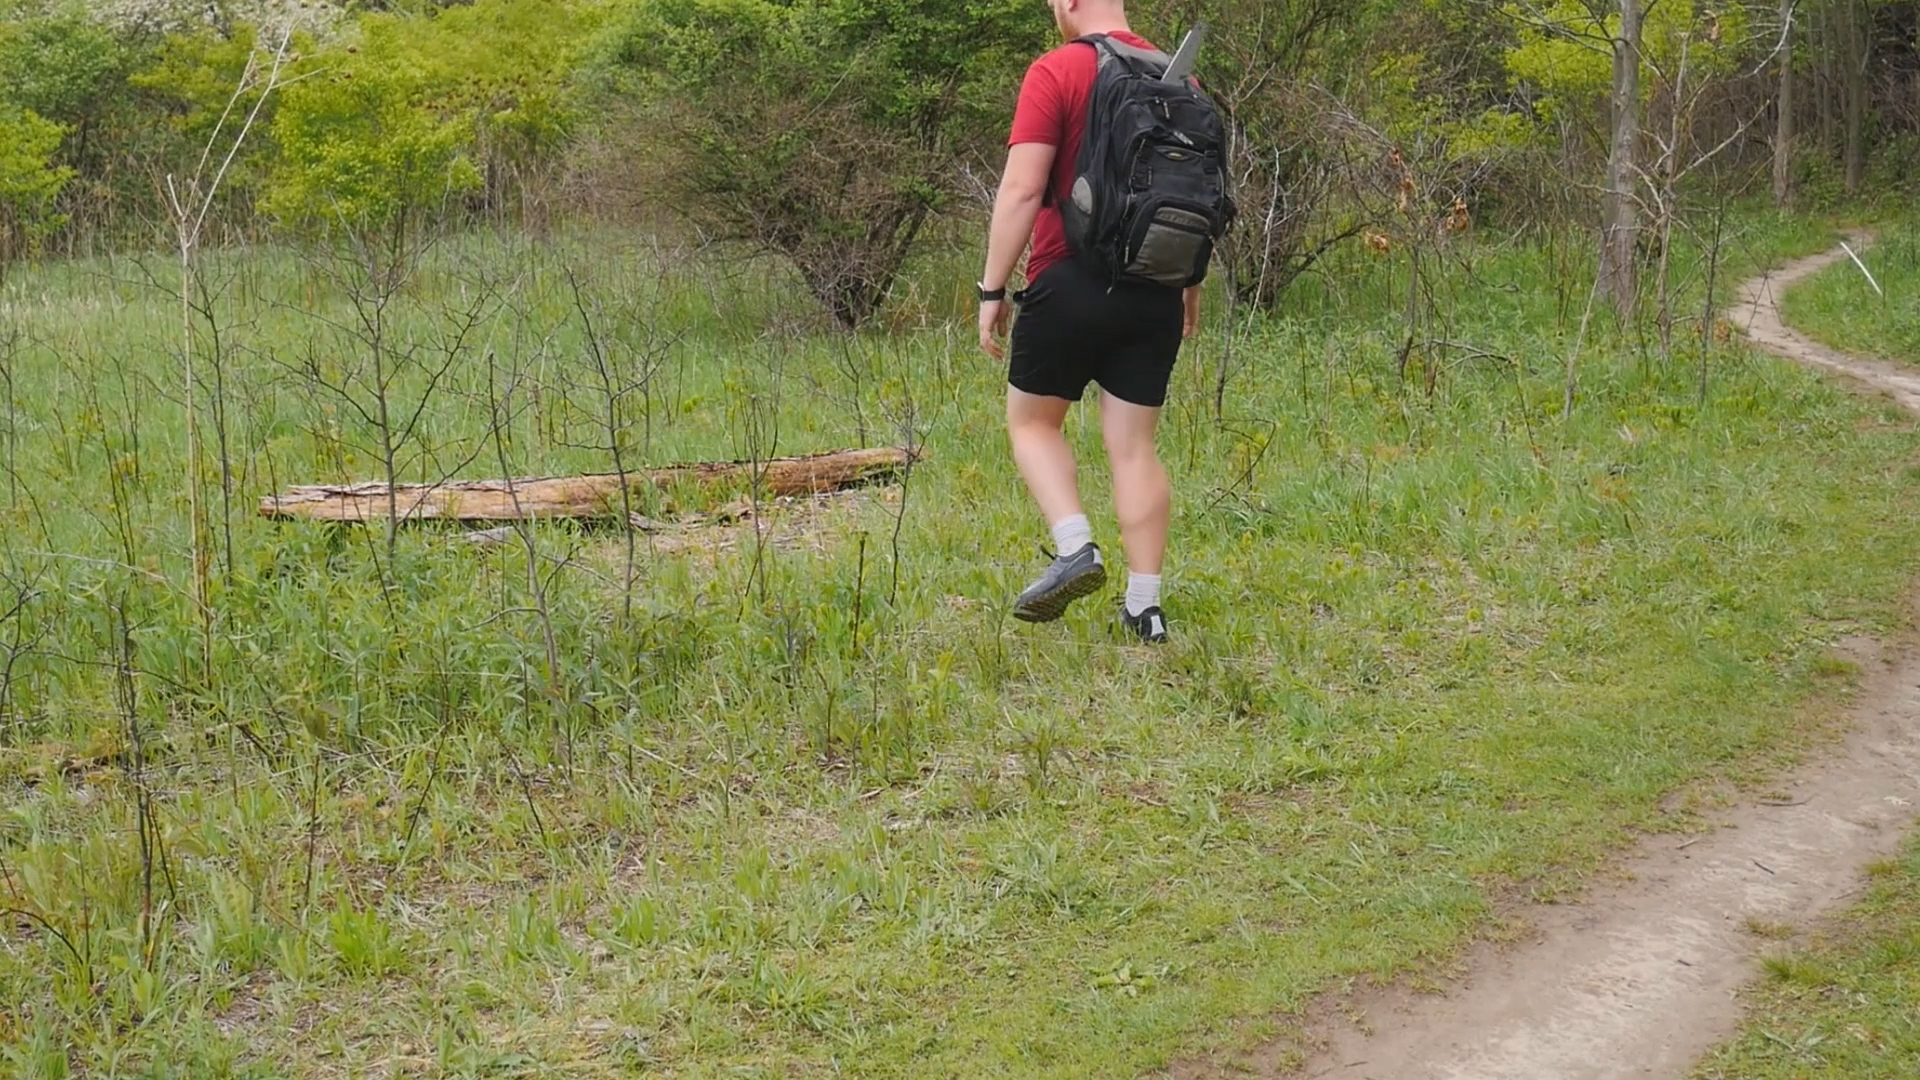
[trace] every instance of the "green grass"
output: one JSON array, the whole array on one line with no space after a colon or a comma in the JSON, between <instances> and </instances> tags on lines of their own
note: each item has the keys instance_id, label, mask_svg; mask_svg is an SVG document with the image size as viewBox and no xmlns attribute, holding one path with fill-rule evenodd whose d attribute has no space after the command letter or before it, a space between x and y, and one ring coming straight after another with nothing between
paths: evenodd
<instances>
[{"instance_id":1,"label":"green grass","mask_svg":"<svg viewBox=\"0 0 1920 1080\"><path fill-rule=\"evenodd\" d=\"M1243 325L1223 419L1210 415L1223 312L1183 360L1162 443L1178 496L1167 604L1180 640L1162 652L1121 647L1103 596L1043 629L1006 618L1045 538L1004 452L1000 369L970 345L964 266L930 260L885 328L851 339L821 331L782 279L714 258L682 263L604 239L531 245L492 238L450 244L381 316L389 412L423 417L396 468L407 479L608 469L606 409L568 270L617 369L647 389L617 396L614 428L632 462L790 453L915 436L930 453L902 490L847 498L796 533L793 507L709 542L640 541L630 585L624 535L556 523L512 544L476 548L443 529L377 530L264 522L253 501L288 483L376 478L372 350L340 288L283 251L217 260L219 342L197 343L213 519L210 617L192 607L178 307L130 261L41 268L6 294L0 608L0 671L0 908L0 1058L19 1076L1140 1076L1178 1056L1286 1032L1286 1015L1343 981L1417 971L1486 931L1502 897L1564 897L1636 831L1687 827L1662 797L1700 781L1761 776L1819 738L1822 702L1845 688L1828 643L1893 628L1920 543L1920 438L1897 412L1786 365L1684 344L1671 361L1595 331L1573 416L1561 417L1562 380L1586 295L1584 250L1483 239L1435 285L1435 325L1462 348L1397 365L1404 262L1344 256L1290 295L1286 318ZM1757 219L1744 228L1729 275L1828 242L1816 225ZM1117 548L1098 468L1086 488L1101 539ZM1098 423L1081 414L1069 433L1095 464ZM233 495L222 499L216 390Z\"/></svg>"},{"instance_id":2,"label":"green grass","mask_svg":"<svg viewBox=\"0 0 1920 1080\"><path fill-rule=\"evenodd\" d=\"M1790 324L1827 344L1863 355L1920 364L1920 227L1910 223L1894 223L1880 228L1877 243L1861 254L1873 281L1849 260L1829 270L1790 293L1783 307Z\"/></svg>"},{"instance_id":3,"label":"green grass","mask_svg":"<svg viewBox=\"0 0 1920 1080\"><path fill-rule=\"evenodd\" d=\"M1920 842L1914 842L1901 857L1873 867L1867 898L1804 944L1778 951L1766 961L1766 979L1750 996L1751 1013L1742 1036L1700 1066L1697 1080L1779 1080L1907 1078L1920 1073L1920 900Z\"/></svg>"}]
</instances>

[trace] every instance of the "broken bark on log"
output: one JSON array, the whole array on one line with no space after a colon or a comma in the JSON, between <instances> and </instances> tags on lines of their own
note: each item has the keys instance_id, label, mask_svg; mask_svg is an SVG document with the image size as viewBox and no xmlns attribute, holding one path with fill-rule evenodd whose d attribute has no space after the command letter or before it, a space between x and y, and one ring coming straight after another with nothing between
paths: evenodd
<instances>
[{"instance_id":1,"label":"broken bark on log","mask_svg":"<svg viewBox=\"0 0 1920 1080\"><path fill-rule=\"evenodd\" d=\"M624 514L620 474L450 482L428 485L399 485L394 491L401 521L496 522L552 518L617 519ZM680 483L756 485L763 497L813 495L855 487L895 476L924 453L918 449L879 448L854 450L757 462L706 462L635 471L624 477L636 498L644 496L648 487L663 489ZM259 510L265 518L349 522L384 520L389 513L388 484L375 482L350 485L311 485L291 488L286 494L262 498Z\"/></svg>"}]
</instances>

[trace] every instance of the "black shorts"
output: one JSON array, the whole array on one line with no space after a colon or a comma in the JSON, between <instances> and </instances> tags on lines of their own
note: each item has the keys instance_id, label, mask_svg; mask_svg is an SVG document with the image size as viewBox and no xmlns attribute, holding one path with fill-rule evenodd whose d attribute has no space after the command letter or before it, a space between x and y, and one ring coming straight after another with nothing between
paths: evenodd
<instances>
[{"instance_id":1,"label":"black shorts","mask_svg":"<svg viewBox=\"0 0 1920 1080\"><path fill-rule=\"evenodd\" d=\"M1181 291L1152 283L1109 283L1105 278L1070 258L1047 267L1014 301L1018 307L1011 334L1008 381L1014 388L1035 395L1080 401L1090 381L1126 403L1155 408L1163 406L1182 341L1184 313Z\"/></svg>"}]
</instances>

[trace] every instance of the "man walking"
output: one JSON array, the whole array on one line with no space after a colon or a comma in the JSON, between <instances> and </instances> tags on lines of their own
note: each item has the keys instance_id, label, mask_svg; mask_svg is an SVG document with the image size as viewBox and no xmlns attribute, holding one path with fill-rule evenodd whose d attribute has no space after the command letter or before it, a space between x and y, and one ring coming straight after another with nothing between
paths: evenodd
<instances>
[{"instance_id":1,"label":"man walking","mask_svg":"<svg viewBox=\"0 0 1920 1080\"><path fill-rule=\"evenodd\" d=\"M979 316L981 347L997 360L1006 355L998 342L1010 319L1005 288L1028 242L1027 290L1016 298L1021 310L1010 337L1007 414L1012 456L1051 529L1057 553L1053 563L1017 600L1013 614L1027 622L1059 619L1073 602L1102 588L1106 569L1079 498L1076 462L1063 432L1064 419L1090 383L1098 383L1103 436L1113 475L1114 502L1130 574L1120 622L1140 640L1154 644L1167 640L1167 623L1161 608L1161 575L1170 522L1170 484L1155 447L1156 427L1182 341L1198 327L1199 288L1109 277L1076 257L1068 242L1060 207L1073 196L1076 163L1096 82L1097 48L1071 39L1100 33L1123 45L1152 52L1154 47L1130 31L1123 0L1049 0L1059 26L1069 43L1040 57L1027 71L1013 120L1007 161L992 217Z\"/></svg>"}]
</instances>

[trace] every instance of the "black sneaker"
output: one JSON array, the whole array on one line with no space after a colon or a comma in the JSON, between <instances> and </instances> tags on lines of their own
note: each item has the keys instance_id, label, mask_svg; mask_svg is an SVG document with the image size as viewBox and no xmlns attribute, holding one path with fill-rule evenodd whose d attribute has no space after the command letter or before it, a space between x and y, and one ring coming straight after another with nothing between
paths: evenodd
<instances>
[{"instance_id":1,"label":"black sneaker","mask_svg":"<svg viewBox=\"0 0 1920 1080\"><path fill-rule=\"evenodd\" d=\"M1013 612L1014 617L1024 622L1041 623L1058 620L1074 601L1098 591L1106 582L1106 572L1097 545L1090 544L1070 556L1056 557L1044 575L1027 588L1017 599Z\"/></svg>"},{"instance_id":2,"label":"black sneaker","mask_svg":"<svg viewBox=\"0 0 1920 1080\"><path fill-rule=\"evenodd\" d=\"M1120 607L1120 619L1124 627L1142 642L1148 644L1162 644L1168 642L1168 635L1165 616L1161 608L1157 606L1151 607L1136 616L1128 612L1123 601Z\"/></svg>"}]
</instances>

